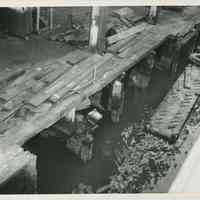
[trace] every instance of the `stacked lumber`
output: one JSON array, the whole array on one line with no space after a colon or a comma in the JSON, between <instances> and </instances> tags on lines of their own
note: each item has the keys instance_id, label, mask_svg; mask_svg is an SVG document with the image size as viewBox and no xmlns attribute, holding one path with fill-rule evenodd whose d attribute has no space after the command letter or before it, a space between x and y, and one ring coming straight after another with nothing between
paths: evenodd
<instances>
[{"instance_id":1,"label":"stacked lumber","mask_svg":"<svg viewBox=\"0 0 200 200\"><path fill-rule=\"evenodd\" d=\"M134 10L128 7L124 7L112 11L112 12L110 15L109 20L107 26L107 36L110 36L126 30L134 25L140 21L144 19L144 15L139 15L134 12Z\"/></svg>"},{"instance_id":2,"label":"stacked lumber","mask_svg":"<svg viewBox=\"0 0 200 200\"><path fill-rule=\"evenodd\" d=\"M136 23L137 22L145 18L143 17L146 15L139 15L134 12L134 10L128 7L125 7L112 11L111 15L116 17L119 18L120 22L121 21L129 27Z\"/></svg>"},{"instance_id":3,"label":"stacked lumber","mask_svg":"<svg viewBox=\"0 0 200 200\"><path fill-rule=\"evenodd\" d=\"M145 30L152 28L152 27L153 26L148 24L144 22L142 23L141 23L138 25L124 31L114 35L107 38L108 45L110 45L119 41L123 39L125 39L130 36L140 33Z\"/></svg>"}]
</instances>

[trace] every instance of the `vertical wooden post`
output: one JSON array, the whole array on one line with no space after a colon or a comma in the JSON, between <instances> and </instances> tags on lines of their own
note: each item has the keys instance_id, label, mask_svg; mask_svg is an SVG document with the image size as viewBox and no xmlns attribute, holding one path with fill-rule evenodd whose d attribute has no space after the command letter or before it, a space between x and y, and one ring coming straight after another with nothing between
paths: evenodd
<instances>
[{"instance_id":1,"label":"vertical wooden post","mask_svg":"<svg viewBox=\"0 0 200 200\"><path fill-rule=\"evenodd\" d=\"M25 168L23 169L25 181L25 193L31 194L32 193L37 193L37 165L36 167L37 163L37 156L32 154L30 154L31 157L29 162Z\"/></svg>"},{"instance_id":2,"label":"vertical wooden post","mask_svg":"<svg viewBox=\"0 0 200 200\"><path fill-rule=\"evenodd\" d=\"M158 12L158 7L156 6L150 6L148 9L147 19L148 23L152 24L156 24Z\"/></svg>"},{"instance_id":3,"label":"vertical wooden post","mask_svg":"<svg viewBox=\"0 0 200 200\"><path fill-rule=\"evenodd\" d=\"M66 27L70 29L72 29L72 18L73 10L72 12L73 7L69 7L67 17L67 26Z\"/></svg>"},{"instance_id":4,"label":"vertical wooden post","mask_svg":"<svg viewBox=\"0 0 200 200\"><path fill-rule=\"evenodd\" d=\"M36 10L36 31L39 35L40 31L40 7L37 7Z\"/></svg>"},{"instance_id":5,"label":"vertical wooden post","mask_svg":"<svg viewBox=\"0 0 200 200\"><path fill-rule=\"evenodd\" d=\"M49 8L49 29L52 30L53 28L53 8Z\"/></svg>"},{"instance_id":6,"label":"vertical wooden post","mask_svg":"<svg viewBox=\"0 0 200 200\"><path fill-rule=\"evenodd\" d=\"M105 38L106 28L106 24L107 8L105 7L92 7L91 21L90 30L89 47L91 51L96 52L103 53L103 52L105 49Z\"/></svg>"}]
</instances>

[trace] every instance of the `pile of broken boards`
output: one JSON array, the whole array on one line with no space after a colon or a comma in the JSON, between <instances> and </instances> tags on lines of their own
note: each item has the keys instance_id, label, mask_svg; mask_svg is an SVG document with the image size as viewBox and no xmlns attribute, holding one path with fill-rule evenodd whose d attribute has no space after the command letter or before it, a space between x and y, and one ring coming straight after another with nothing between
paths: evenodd
<instances>
[{"instance_id":1,"label":"pile of broken boards","mask_svg":"<svg viewBox=\"0 0 200 200\"><path fill-rule=\"evenodd\" d=\"M125 7L112 11L108 19L108 21L106 25L106 35L109 36L120 32L126 30L131 27L144 18L144 16L143 15L139 15L134 12L134 10L128 7ZM82 47L88 45L89 37L89 28L90 26L88 22L86 23L80 23L79 21L79 24L75 23L72 24L72 28L67 30L61 30L50 34L49 39L54 41L65 42L74 45Z\"/></svg>"}]
</instances>

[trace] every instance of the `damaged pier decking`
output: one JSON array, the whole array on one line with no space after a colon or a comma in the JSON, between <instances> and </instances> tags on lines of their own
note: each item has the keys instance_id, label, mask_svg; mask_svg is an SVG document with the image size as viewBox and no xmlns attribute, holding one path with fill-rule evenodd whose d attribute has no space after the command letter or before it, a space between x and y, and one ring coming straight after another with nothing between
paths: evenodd
<instances>
[{"instance_id":1,"label":"damaged pier decking","mask_svg":"<svg viewBox=\"0 0 200 200\"><path fill-rule=\"evenodd\" d=\"M59 59L44 63L39 63L30 67L26 71L18 69L18 72L13 72L9 76L0 78L2 84L12 78L5 87L1 90L0 95L1 103L0 120L0 150L1 146L23 145L24 143L44 129L52 125L57 121L68 114L74 108L76 109L85 99L100 90L111 82L123 72L131 68L155 49L171 36L179 38L185 38L190 32L194 30L195 26L200 23L200 14L185 18L171 15L170 12L162 12L160 18L160 22L155 26L149 25L145 23L132 27L128 38L121 35L118 38L116 43L112 43L118 35L112 36L107 40L112 44L104 55L92 54L86 51L80 50L76 50ZM6 172L1 169L4 164L0 165L0 176ZM8 164L9 159L4 157L2 163ZM1 150L0 152L0 158L3 153Z\"/></svg>"}]
</instances>

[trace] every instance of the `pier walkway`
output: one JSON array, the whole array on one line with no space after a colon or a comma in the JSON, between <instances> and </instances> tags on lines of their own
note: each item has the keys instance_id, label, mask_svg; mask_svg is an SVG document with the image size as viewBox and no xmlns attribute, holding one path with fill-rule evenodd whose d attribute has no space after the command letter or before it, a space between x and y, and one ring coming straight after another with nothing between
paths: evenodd
<instances>
[{"instance_id":1,"label":"pier walkway","mask_svg":"<svg viewBox=\"0 0 200 200\"><path fill-rule=\"evenodd\" d=\"M8 73L0 74L1 91L0 96L0 151L2 146L8 146L17 145L21 146L30 139L38 134L43 130L49 127L63 117L68 115L71 110L76 108L88 97L99 91L118 77L123 72L133 67L144 58L170 38L174 38L180 41L184 44L186 42L197 33L200 22L200 12L182 16L182 15L171 11L162 11L159 17L158 24L153 26L143 22L131 28L131 34L127 39L121 35L114 44L112 41L120 35L110 36L109 41L113 44L108 47L108 51L103 55L93 54L85 50L76 50L59 59L36 64L25 68L19 66L18 70ZM16 155L11 153L1 161L7 165ZM2 168L3 164L0 165L0 177L8 176ZM0 153L6 153L5 147Z\"/></svg>"}]
</instances>

